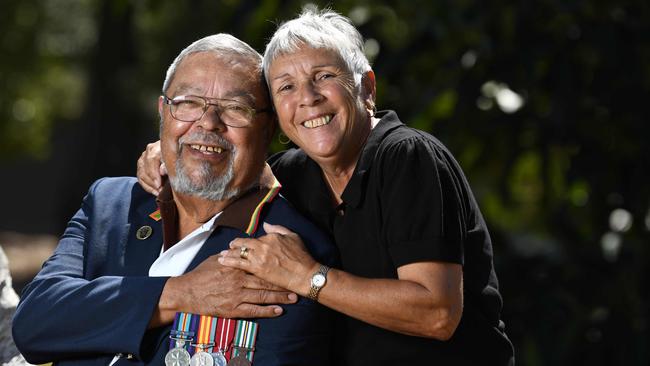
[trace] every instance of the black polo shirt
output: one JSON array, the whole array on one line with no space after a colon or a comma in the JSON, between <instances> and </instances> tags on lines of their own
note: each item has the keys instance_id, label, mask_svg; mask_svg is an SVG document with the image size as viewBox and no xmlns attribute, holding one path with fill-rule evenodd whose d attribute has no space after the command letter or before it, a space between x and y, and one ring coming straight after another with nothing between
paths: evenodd
<instances>
[{"instance_id":1,"label":"black polo shirt","mask_svg":"<svg viewBox=\"0 0 650 366\"><path fill-rule=\"evenodd\" d=\"M397 278L397 268L410 263L425 261L442 261L463 265L464 306L462 319L453 337L446 342L399 334L346 317L342 337L341 353L348 365L372 365L376 364L405 365L507 365L514 362L512 345L505 335L500 317L502 303L492 259L492 249L488 231L465 176L450 152L433 136L402 124L394 112L381 112L381 120L371 132L351 178L342 195L343 203L336 208L319 166L300 149L292 149L272 156L269 160L276 176L283 185L282 194L302 213L333 236L341 254L342 269L356 275L371 278Z\"/></svg>"}]
</instances>

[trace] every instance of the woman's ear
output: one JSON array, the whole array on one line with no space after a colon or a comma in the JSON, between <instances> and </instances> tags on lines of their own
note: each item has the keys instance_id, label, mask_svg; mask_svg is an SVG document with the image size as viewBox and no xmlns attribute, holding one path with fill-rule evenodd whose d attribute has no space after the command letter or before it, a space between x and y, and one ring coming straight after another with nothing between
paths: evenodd
<instances>
[{"instance_id":1,"label":"woman's ear","mask_svg":"<svg viewBox=\"0 0 650 366\"><path fill-rule=\"evenodd\" d=\"M376 83L374 71L370 70L363 74L361 82L362 88L361 92L363 101L366 106L371 112L374 116L375 105L376 91Z\"/></svg>"}]
</instances>

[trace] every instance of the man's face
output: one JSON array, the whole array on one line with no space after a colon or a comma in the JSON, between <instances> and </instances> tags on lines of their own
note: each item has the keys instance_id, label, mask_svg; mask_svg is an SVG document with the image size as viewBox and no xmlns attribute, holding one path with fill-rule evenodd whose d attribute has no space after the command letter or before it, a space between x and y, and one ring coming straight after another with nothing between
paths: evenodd
<instances>
[{"instance_id":1,"label":"man's face","mask_svg":"<svg viewBox=\"0 0 650 366\"><path fill-rule=\"evenodd\" d=\"M273 130L271 118L268 113L258 113L248 127L229 127L223 123L215 107L210 107L201 119L194 122L181 122L172 117L169 105L164 104L161 96L159 108L163 121L161 131L161 144L162 158L167 168L174 192L194 195L214 200L221 200L233 197L256 183L262 170L268 146ZM169 98L191 95L211 98L236 100L244 103L254 109L263 109L268 107L268 101L258 71L251 61L238 56L228 55L220 55L210 52L201 52L188 55L180 64L166 93Z\"/></svg>"}]
</instances>

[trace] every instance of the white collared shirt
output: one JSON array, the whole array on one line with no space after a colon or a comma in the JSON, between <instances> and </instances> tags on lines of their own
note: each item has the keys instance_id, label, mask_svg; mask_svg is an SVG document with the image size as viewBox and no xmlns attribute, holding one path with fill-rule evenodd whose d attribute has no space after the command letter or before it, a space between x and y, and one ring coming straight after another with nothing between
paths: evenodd
<instances>
[{"instance_id":1,"label":"white collared shirt","mask_svg":"<svg viewBox=\"0 0 650 366\"><path fill-rule=\"evenodd\" d=\"M166 251L162 248L159 256L149 269L149 277L179 276L183 274L202 246L215 229L214 225L217 217L224 211L218 213L211 219L196 229Z\"/></svg>"}]
</instances>

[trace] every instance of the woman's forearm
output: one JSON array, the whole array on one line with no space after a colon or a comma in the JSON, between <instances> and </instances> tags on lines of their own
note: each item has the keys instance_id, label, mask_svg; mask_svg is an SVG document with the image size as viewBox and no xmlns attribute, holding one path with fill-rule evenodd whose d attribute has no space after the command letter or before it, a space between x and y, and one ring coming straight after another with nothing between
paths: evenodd
<instances>
[{"instance_id":1,"label":"woman's forearm","mask_svg":"<svg viewBox=\"0 0 650 366\"><path fill-rule=\"evenodd\" d=\"M460 320L462 312L462 271L449 264L435 264L444 268L436 270L438 283L433 286L424 285L408 279L371 279L355 276L343 271L332 269L328 275L327 283L320 292L318 300L322 304L347 315L373 325L404 334L446 340L452 336Z\"/></svg>"}]
</instances>

